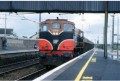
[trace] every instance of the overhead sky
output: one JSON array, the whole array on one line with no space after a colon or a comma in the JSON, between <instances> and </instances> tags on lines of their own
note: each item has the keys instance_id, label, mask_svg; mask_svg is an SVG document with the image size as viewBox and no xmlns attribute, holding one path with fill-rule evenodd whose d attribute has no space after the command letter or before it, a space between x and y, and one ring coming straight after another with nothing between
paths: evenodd
<instances>
[{"instance_id":1,"label":"overhead sky","mask_svg":"<svg viewBox=\"0 0 120 81\"><path fill-rule=\"evenodd\" d=\"M92 41L95 42L98 40L99 40L99 43L103 43L103 36L104 20L104 14L94 14L96 13L92 14L91 13L77 14L73 14L57 13L49 13L51 14L46 13L42 13L41 16L41 21L43 21L47 19L54 19L58 17L61 19L68 19L68 20L73 22L75 23L75 27L80 29L84 31L84 33L85 37L86 37ZM29 37L36 33L37 32L38 32L39 23L38 25L39 19L39 14L32 13L28 14L24 13L17 13L19 14L13 13L0 13L0 28L4 28L5 26L5 14L7 15L6 18L7 16L6 23L6 27L8 28L12 28L14 29L14 33L15 33L20 37L25 36ZM111 38L112 34L111 36L112 26L112 17L111 15L113 14L109 14L108 23L108 43L111 43ZM117 33L117 29L118 23L117 24L118 18L118 14L116 14L115 17L115 33Z\"/></svg>"}]
</instances>

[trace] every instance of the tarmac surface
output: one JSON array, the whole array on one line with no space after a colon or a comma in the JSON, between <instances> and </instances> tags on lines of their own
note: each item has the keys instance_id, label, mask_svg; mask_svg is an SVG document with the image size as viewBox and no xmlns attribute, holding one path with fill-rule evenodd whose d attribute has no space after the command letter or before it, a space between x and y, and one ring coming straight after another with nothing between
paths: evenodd
<instances>
[{"instance_id":1,"label":"tarmac surface","mask_svg":"<svg viewBox=\"0 0 120 81\"><path fill-rule=\"evenodd\" d=\"M82 59L80 59L71 66L66 70L53 79L54 80L76 80L74 81L84 80L82 81L87 80L91 81L94 80L120 80L120 62L109 57L109 55L108 53L108 58L106 59L104 58L104 54L103 50L93 50L91 51L85 55ZM50 80L46 78L45 80ZM53 75L55 75L54 73Z\"/></svg>"}]
</instances>

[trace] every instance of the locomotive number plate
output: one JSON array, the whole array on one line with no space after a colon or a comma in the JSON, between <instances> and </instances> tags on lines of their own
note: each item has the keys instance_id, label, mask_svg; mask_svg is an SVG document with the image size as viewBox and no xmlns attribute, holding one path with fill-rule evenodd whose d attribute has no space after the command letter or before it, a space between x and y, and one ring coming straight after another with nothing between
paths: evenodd
<instances>
[{"instance_id":1,"label":"locomotive number plate","mask_svg":"<svg viewBox=\"0 0 120 81\"><path fill-rule=\"evenodd\" d=\"M53 44L57 44L59 40L58 39L54 39L53 42Z\"/></svg>"}]
</instances>

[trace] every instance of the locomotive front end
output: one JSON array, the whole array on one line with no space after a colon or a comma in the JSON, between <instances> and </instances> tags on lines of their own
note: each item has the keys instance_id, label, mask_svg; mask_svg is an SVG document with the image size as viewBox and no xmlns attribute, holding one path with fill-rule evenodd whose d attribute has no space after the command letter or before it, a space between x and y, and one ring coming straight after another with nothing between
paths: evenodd
<instances>
[{"instance_id":1,"label":"locomotive front end","mask_svg":"<svg viewBox=\"0 0 120 81\"><path fill-rule=\"evenodd\" d=\"M51 20L47 20L41 23L41 29L39 35L40 39L39 37L39 47L40 55L39 53L40 59L40 63L44 65L52 65L57 66L63 63L64 62L68 61L69 59L73 58L74 46L74 41L73 37L74 33L74 23L71 22L64 19L49 19Z\"/></svg>"}]
</instances>

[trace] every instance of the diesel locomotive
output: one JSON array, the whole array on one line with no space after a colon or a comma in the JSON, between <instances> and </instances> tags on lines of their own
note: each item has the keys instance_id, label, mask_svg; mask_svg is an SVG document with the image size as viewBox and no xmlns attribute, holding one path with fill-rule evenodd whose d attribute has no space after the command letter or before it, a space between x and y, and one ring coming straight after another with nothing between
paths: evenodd
<instances>
[{"instance_id":1,"label":"diesel locomotive","mask_svg":"<svg viewBox=\"0 0 120 81\"><path fill-rule=\"evenodd\" d=\"M94 46L94 45L91 41L84 37L84 32L79 29L77 29L75 28L75 24L73 22L69 21L66 19L49 19L40 23L40 27L39 38L38 45L40 53L39 54L40 60L40 64L42 64L46 66L57 66L77 56L93 48Z\"/></svg>"}]
</instances>

